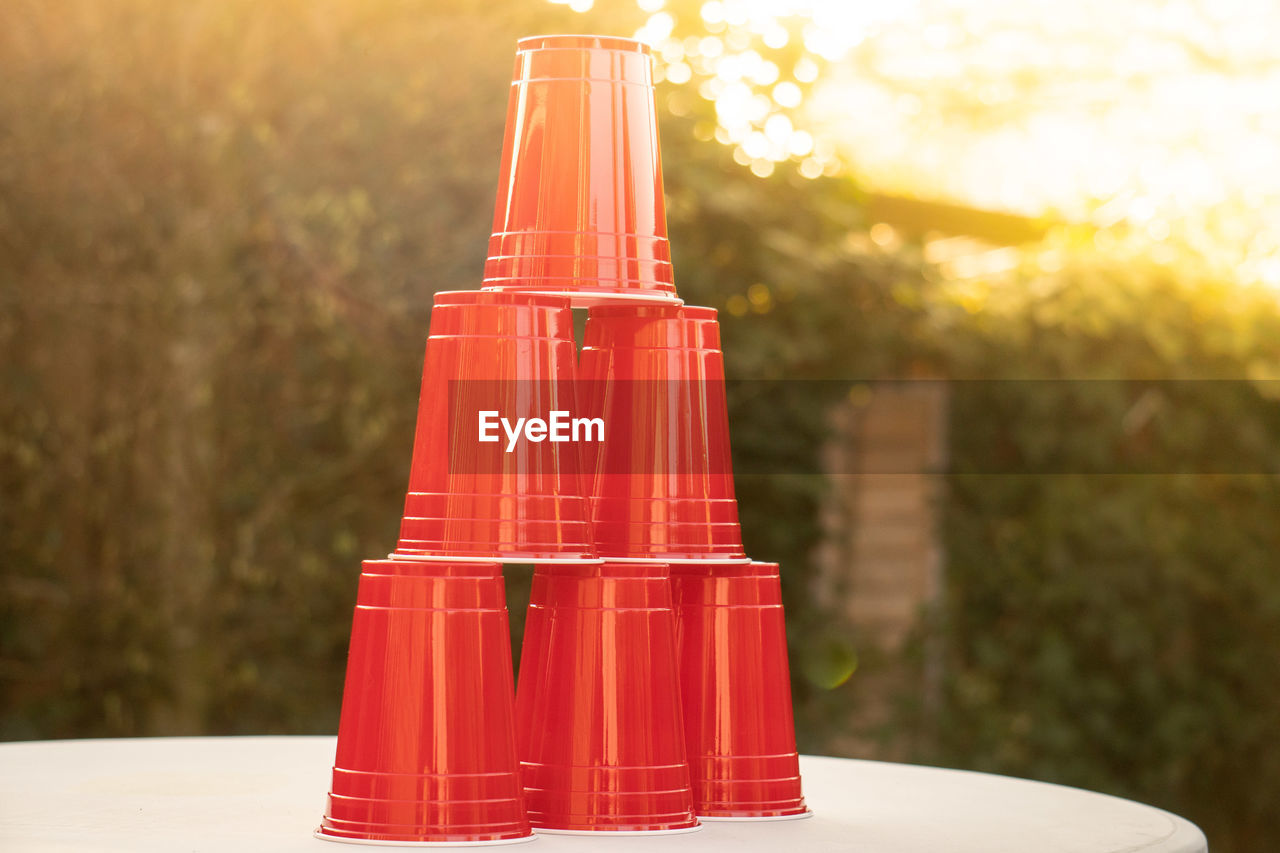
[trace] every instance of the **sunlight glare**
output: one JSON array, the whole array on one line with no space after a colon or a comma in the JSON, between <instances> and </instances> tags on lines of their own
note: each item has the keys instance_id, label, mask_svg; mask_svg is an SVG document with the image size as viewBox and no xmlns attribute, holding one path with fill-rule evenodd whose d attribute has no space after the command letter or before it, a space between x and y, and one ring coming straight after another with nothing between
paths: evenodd
<instances>
[{"instance_id":1,"label":"sunlight glare","mask_svg":"<svg viewBox=\"0 0 1280 853\"><path fill-rule=\"evenodd\" d=\"M717 128L700 131L733 147L757 175L788 159L805 178L836 174L855 162L857 179L872 188L1038 217L1045 215L1109 228L1125 222L1154 240L1211 243L1258 275L1276 275L1262 260L1280 252L1280 50L1280 5L1239 0L1080 0L1066 17L1061 4L1050 0L912 0L883 4L829 0L706 0L686 7L658 0L635 0L649 18L636 36L652 44L669 83L690 86L714 104ZM590 7L593 0L569 0L571 8Z\"/></svg>"}]
</instances>

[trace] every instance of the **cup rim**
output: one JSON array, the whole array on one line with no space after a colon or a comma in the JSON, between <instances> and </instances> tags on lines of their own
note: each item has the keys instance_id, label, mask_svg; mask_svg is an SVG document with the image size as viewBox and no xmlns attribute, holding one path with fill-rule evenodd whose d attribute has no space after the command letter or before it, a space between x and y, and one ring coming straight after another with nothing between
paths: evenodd
<instances>
[{"instance_id":1,"label":"cup rim","mask_svg":"<svg viewBox=\"0 0 1280 853\"><path fill-rule=\"evenodd\" d=\"M532 841L537 838L531 829L528 835L504 838L468 841L389 841L331 834L324 831L325 827L321 826L313 832L313 836L320 840L356 845L379 847L408 847L435 848L507 845Z\"/></svg>"},{"instance_id":2,"label":"cup rim","mask_svg":"<svg viewBox=\"0 0 1280 853\"><path fill-rule=\"evenodd\" d=\"M632 39L594 34L548 34L521 38L517 42L517 51L526 51L548 49L600 49L633 52L652 56L652 49L648 44Z\"/></svg>"},{"instance_id":3,"label":"cup rim","mask_svg":"<svg viewBox=\"0 0 1280 853\"><path fill-rule=\"evenodd\" d=\"M555 294L542 292L489 289L467 289L469 290L439 291L433 295L433 307L493 306L498 307L506 307L523 305L559 309L569 309L569 300L565 297Z\"/></svg>"}]
</instances>

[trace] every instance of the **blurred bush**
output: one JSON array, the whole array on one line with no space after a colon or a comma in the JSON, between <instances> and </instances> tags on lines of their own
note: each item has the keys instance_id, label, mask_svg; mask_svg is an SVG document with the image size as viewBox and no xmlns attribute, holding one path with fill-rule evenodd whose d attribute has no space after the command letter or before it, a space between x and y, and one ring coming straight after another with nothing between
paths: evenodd
<instances>
[{"instance_id":1,"label":"blurred bush","mask_svg":"<svg viewBox=\"0 0 1280 853\"><path fill-rule=\"evenodd\" d=\"M866 239L868 199L846 181L799 182L782 174L763 180L698 158L724 159L720 148L685 152L674 139L679 165L669 177L680 284L685 298L747 312L723 322L728 368L738 376L802 378L927 376L951 379L950 466L944 475L943 536L948 592L939 609L925 612L908 660L880 660L854 636L866 670L897 673L899 712L887 730L853 733L878 737L887 752L923 761L1060 782L1137 798L1190 816L1204 827L1216 850L1260 850L1280 840L1280 823L1271 805L1280 793L1280 687L1272 677L1280 634L1280 524L1280 309L1273 291L1239 288L1186 250L1157 263L1125 240L1103 252L1093 236L1062 227L1019 249L1020 263L1001 275L960 278L924 261L926 233L899 233L890 252ZM748 549L785 564L802 743L815 751L839 744L861 699L859 675L836 689L800 676L829 654L832 609L809 595L824 480L809 476L738 478ZM789 459L797 472L814 468L836 382L748 384L773 390L773 399L735 399L733 431L737 468L760 470L762 458ZM764 285L771 297L750 299Z\"/></svg>"},{"instance_id":2,"label":"blurred bush","mask_svg":"<svg viewBox=\"0 0 1280 853\"><path fill-rule=\"evenodd\" d=\"M236 2L6 4L0 18L0 283L4 389L0 419L5 616L0 622L5 707L0 734L9 738L182 732L326 731L334 728L357 561L389 550L404 486L423 342L433 290L473 286L483 261L513 42L532 19L495 20L486 4Z\"/></svg>"},{"instance_id":3,"label":"blurred bush","mask_svg":"<svg viewBox=\"0 0 1280 853\"><path fill-rule=\"evenodd\" d=\"M487 238L513 41L523 33L589 29L626 32L636 23L616 9L580 18L538 2L142 2L12 2L0 9L0 692L0 738L334 731L358 560L388 551L401 507L431 293L477 286ZM1280 645L1276 404L1264 385L1206 384L1180 407L1192 417L1163 419L1158 380L1275 378L1280 372L1280 317L1273 293L1244 291L1185 252L1157 263L1123 240L1109 246L1062 227L1017 249L1018 264L999 275L963 276L925 259L929 220L874 242L875 200L849 179L803 179L786 167L761 180L734 162L729 150L695 139L709 107L692 93L664 83L659 97L680 96L680 114L662 116L671 233L682 296L722 309L728 368L738 378L1132 379L1112 397L1048 392L1043 381L955 385L945 507L947 600L924 618L908 659L880 663L850 635L862 665L907 671L897 722L878 737L915 758L1111 790L1183 812L1206 827L1216 850L1260 850L1280 844L1277 649ZM824 478L800 474L742 477L738 487L750 552L783 562L801 741L810 751L839 748L862 682L827 676L852 666L830 607L810 594ZM755 383L731 400L736 461L743 470L814 469L834 399L830 383ZM1137 430L1152 466L1183 474L990 474L993 447L1010 470L1105 471L1116 452L1101 436L1145 399ZM1258 458L1257 473L1214 472L1221 446ZM924 690L927 667L941 660L937 689ZM517 606L527 575L512 583Z\"/></svg>"}]
</instances>

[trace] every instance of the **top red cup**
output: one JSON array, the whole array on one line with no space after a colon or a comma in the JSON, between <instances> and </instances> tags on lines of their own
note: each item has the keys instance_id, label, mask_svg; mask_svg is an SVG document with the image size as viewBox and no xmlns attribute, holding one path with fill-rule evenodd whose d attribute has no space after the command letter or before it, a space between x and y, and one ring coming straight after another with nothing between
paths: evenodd
<instances>
[{"instance_id":1,"label":"top red cup","mask_svg":"<svg viewBox=\"0 0 1280 853\"><path fill-rule=\"evenodd\" d=\"M575 308L613 302L655 302L681 304L675 292L666 225L650 51L648 45L628 39L580 35L530 37L519 41L511 90L492 235L485 270L485 289L555 293L569 296Z\"/></svg>"}]
</instances>

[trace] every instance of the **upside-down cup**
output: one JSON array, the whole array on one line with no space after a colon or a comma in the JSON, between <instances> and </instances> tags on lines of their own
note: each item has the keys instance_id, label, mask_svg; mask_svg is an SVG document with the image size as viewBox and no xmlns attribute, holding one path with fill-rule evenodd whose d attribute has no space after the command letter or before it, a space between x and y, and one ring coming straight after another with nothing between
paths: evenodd
<instances>
[{"instance_id":1,"label":"upside-down cup","mask_svg":"<svg viewBox=\"0 0 1280 853\"><path fill-rule=\"evenodd\" d=\"M576 360L572 314L567 299L555 295L466 291L436 293L427 344L408 493L395 557L522 561L594 559L588 507L580 474L580 448L588 432L560 431L572 440L561 441L541 430L532 440L526 431L510 436L507 428L533 418L545 423L579 414L575 394Z\"/></svg>"},{"instance_id":2,"label":"upside-down cup","mask_svg":"<svg viewBox=\"0 0 1280 853\"><path fill-rule=\"evenodd\" d=\"M527 840L532 837L524 806L514 736L513 677L503 580L498 563L382 561L364 562L354 617L332 782L326 812L317 835L328 840L386 844L491 844Z\"/></svg>"},{"instance_id":3,"label":"upside-down cup","mask_svg":"<svg viewBox=\"0 0 1280 853\"><path fill-rule=\"evenodd\" d=\"M650 48L643 43L621 38L573 35L536 37L519 40L510 95L493 228L484 279L486 289L553 292L569 295L577 307L611 301L677 303L666 227Z\"/></svg>"},{"instance_id":4,"label":"upside-down cup","mask_svg":"<svg viewBox=\"0 0 1280 853\"><path fill-rule=\"evenodd\" d=\"M688 562L671 564L671 582L677 621L677 641L685 735L698 816L707 819L782 819L807 817L810 813L803 799L795 737L784 620L778 564L756 562L736 566Z\"/></svg>"},{"instance_id":5,"label":"upside-down cup","mask_svg":"<svg viewBox=\"0 0 1280 853\"><path fill-rule=\"evenodd\" d=\"M667 567L662 564L606 564L600 565L542 565L535 568L517 689L516 712L517 741L530 820L538 832L653 834L690 831L697 828L682 728L675 659L675 629Z\"/></svg>"},{"instance_id":6,"label":"upside-down cup","mask_svg":"<svg viewBox=\"0 0 1280 853\"><path fill-rule=\"evenodd\" d=\"M733 482L723 364L715 309L688 306L602 306L589 311L579 369L582 405L605 422L604 441L583 449L593 482L591 508L597 553L607 559L713 560L745 562Z\"/></svg>"}]
</instances>

